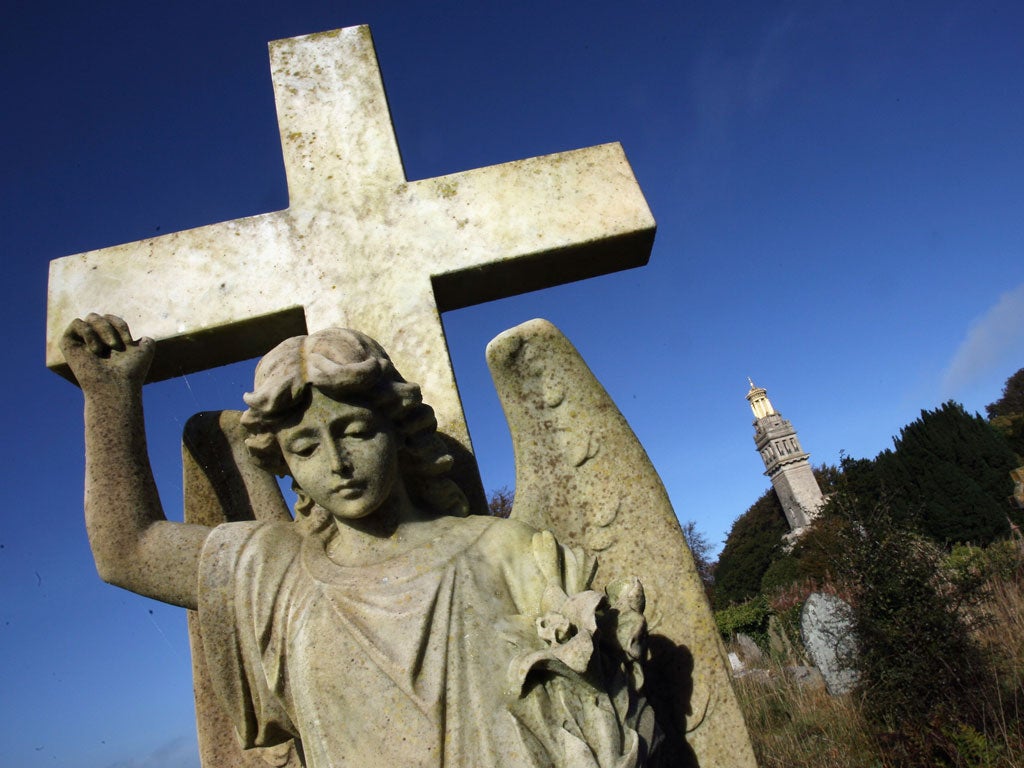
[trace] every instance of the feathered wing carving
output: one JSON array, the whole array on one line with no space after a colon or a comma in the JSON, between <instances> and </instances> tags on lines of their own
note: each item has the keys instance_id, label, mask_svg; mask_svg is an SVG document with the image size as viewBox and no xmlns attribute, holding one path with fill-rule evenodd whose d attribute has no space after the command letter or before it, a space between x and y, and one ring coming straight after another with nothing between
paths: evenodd
<instances>
[{"instance_id":1,"label":"feathered wing carving","mask_svg":"<svg viewBox=\"0 0 1024 768\"><path fill-rule=\"evenodd\" d=\"M289 511L274 477L256 466L248 457L244 443L245 431L240 422L241 411L226 410L198 413L185 424L182 445L185 522L214 526L228 521L290 519ZM301 760L291 742L271 749L245 751L240 748L232 725L215 693L207 668L200 623L195 612L190 610L188 615L200 756L202 768L266 768L270 765L280 768L302 768Z\"/></svg>"},{"instance_id":2,"label":"feathered wing carving","mask_svg":"<svg viewBox=\"0 0 1024 768\"><path fill-rule=\"evenodd\" d=\"M516 492L511 516L537 528L551 530L565 545L581 546L600 560L594 586L602 588L614 579L637 575L645 587L651 639L646 691L667 734L688 734L671 746L668 766L698 765L702 768L757 768L747 733L726 669L725 654L699 577L662 483L629 425L572 345L550 322L535 319L501 334L488 345L487 358L512 434L516 465Z\"/></svg>"}]
</instances>

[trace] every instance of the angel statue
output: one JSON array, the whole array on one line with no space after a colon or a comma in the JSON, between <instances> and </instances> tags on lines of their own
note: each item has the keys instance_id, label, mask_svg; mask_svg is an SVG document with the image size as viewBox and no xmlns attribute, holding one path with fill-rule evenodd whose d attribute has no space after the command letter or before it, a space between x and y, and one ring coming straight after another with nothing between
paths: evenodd
<instances>
[{"instance_id":1,"label":"angel statue","mask_svg":"<svg viewBox=\"0 0 1024 768\"><path fill-rule=\"evenodd\" d=\"M590 588L596 562L581 548L561 545L551 533L515 520L468 514L466 496L447 475L453 460L438 434L432 409L422 402L418 386L403 379L379 344L356 330L330 329L286 340L261 359L242 419L251 460L267 472L291 476L297 499L293 520L256 520L208 526L166 520L147 458L141 391L156 345L146 337L135 340L121 318L94 314L70 324L61 346L85 397L86 525L97 568L104 580L140 594L198 611L207 665L221 703L243 748L269 748L292 742L301 766L390 766L622 768L660 764L661 733L643 692L646 632L643 586L635 579L618 579L599 592Z\"/></svg>"}]
</instances>

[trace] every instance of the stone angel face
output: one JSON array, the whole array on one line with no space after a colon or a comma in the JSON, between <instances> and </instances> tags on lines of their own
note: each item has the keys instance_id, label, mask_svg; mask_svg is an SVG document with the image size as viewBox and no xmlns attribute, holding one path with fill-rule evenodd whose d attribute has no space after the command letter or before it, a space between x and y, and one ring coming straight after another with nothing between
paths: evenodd
<instances>
[{"instance_id":1,"label":"stone angel face","mask_svg":"<svg viewBox=\"0 0 1024 768\"><path fill-rule=\"evenodd\" d=\"M398 442L393 425L369 405L352 398L334 399L313 387L308 405L302 410L297 410L276 432L277 442L289 471L296 484L304 490L314 502L327 511L337 520L361 519L376 512L397 492L396 483L401 482L398 473Z\"/></svg>"},{"instance_id":2,"label":"stone angel face","mask_svg":"<svg viewBox=\"0 0 1024 768\"><path fill-rule=\"evenodd\" d=\"M433 410L422 402L419 386L405 381L380 345L361 332L334 328L285 340L265 356L257 368L253 392L243 396L250 409L241 418L250 435L246 443L257 464L278 475L291 475L298 495L297 516L308 515L315 507L325 511L339 524L369 517L387 506L411 502L426 516L441 514L465 515L469 506L459 487L445 476L454 461L438 435Z\"/></svg>"}]
</instances>

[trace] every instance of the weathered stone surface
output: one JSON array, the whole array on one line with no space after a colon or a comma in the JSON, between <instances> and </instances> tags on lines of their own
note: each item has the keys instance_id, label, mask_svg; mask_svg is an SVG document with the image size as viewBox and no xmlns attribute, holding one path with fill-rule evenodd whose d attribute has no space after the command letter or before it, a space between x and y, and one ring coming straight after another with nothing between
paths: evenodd
<instances>
[{"instance_id":1,"label":"weathered stone surface","mask_svg":"<svg viewBox=\"0 0 1024 768\"><path fill-rule=\"evenodd\" d=\"M438 312L646 262L655 225L619 146L609 145L410 183L403 171L369 30L361 27L271 43L271 59L290 203L286 210L205 227L56 260L51 264L47 327L47 365L68 376L57 341L73 317L115 309L157 342L159 351L148 377L157 380L260 355L284 338L329 325L354 325L390 341L392 354L401 368L422 383L443 431L457 444L455 473L476 508L484 503ZM236 752L233 736L225 740L209 690L197 668L197 713L206 766L229 768L226 754ZM198 627L192 628L193 646L200 647Z\"/></svg>"},{"instance_id":2,"label":"weathered stone surface","mask_svg":"<svg viewBox=\"0 0 1024 768\"><path fill-rule=\"evenodd\" d=\"M802 661L804 657L803 649L794 644L790 638L788 633L779 618L774 614L769 617L768 630L768 638L771 654L777 659L781 660Z\"/></svg>"},{"instance_id":3,"label":"weathered stone surface","mask_svg":"<svg viewBox=\"0 0 1024 768\"><path fill-rule=\"evenodd\" d=\"M857 644L853 630L852 611L848 603L833 595L822 593L814 593L806 600L801 617L801 638L808 654L823 676L829 692L834 695L846 694L852 691L860 677L856 666Z\"/></svg>"},{"instance_id":4,"label":"weathered stone surface","mask_svg":"<svg viewBox=\"0 0 1024 768\"><path fill-rule=\"evenodd\" d=\"M816 518L824 500L810 465L809 455L802 450L796 431L789 420L784 419L773 407L764 388L756 386L749 378L750 388L746 396L755 417L754 424L755 429L754 440L766 468L765 475L770 478L791 529L784 539L790 547L806 530L808 525Z\"/></svg>"},{"instance_id":5,"label":"weathered stone surface","mask_svg":"<svg viewBox=\"0 0 1024 768\"><path fill-rule=\"evenodd\" d=\"M518 522L434 515L447 507L410 505L408 493L424 484L354 444L367 438L327 429L366 406L315 391L299 423L374 465L356 485L326 482L345 462L310 473L287 467L301 482L299 523L286 522L272 482L243 471L236 424L227 417L203 438L228 442L215 460L194 444L186 461L189 523L165 522L144 455L141 382L253 357L287 336L339 324L356 325L389 341L393 359L412 380L420 380L445 432L470 447L437 312L645 262L653 236L653 221L619 147L610 145L417 182L404 180L367 29L359 28L274 43L272 57L290 197L289 209L57 260L51 267L47 362L63 370L57 339L70 319L94 309L123 309L140 331L156 339L155 365L152 344L133 344L116 317L75 325L63 348L87 399L87 521L98 567L109 581L158 599L201 610L192 638L206 657L196 667L205 766L251 766L224 738L229 727L271 764L334 765L340 748L360 765L429 765L443 743L447 765L529 765L528 752L545 764L576 768L600 744L600 764L643 765L643 743L653 743L649 710L637 704L644 597L627 566L636 565L651 583L653 665L646 676L668 727L674 765L696 764L681 736L688 728L702 767L754 765L702 588L666 496L629 428L597 384L584 375L558 345L543 345L566 368L554 378L523 369L525 395L541 385L544 418L565 403L587 407L586 418L560 409L538 429L518 421L519 435L549 433L531 458L547 455L548 489L521 483L527 511L535 500L552 502L540 512L569 547ZM587 590L587 558L572 546L608 555L598 577L609 596ZM576 690L597 669L609 673L598 686L615 705ZM338 567L357 593L326 589ZM319 653L345 633L351 642L338 657ZM618 647L622 656L590 669L588 659ZM361 501L370 486L387 486L379 506ZM369 518L369 536L344 510L359 507ZM425 580L447 591L435 600L416 592ZM523 463L539 478L542 469L517 448ZM209 530L220 519L255 519ZM492 597L491 581L508 587L496 601ZM518 739L527 731L538 738L525 747ZM225 708L212 713L212 690ZM398 424L430 424L419 415ZM509 713L525 727L507 728ZM411 740L394 744L395 728ZM553 471L560 461L574 477ZM604 598L613 610L594 612Z\"/></svg>"},{"instance_id":6,"label":"weathered stone surface","mask_svg":"<svg viewBox=\"0 0 1024 768\"><path fill-rule=\"evenodd\" d=\"M146 453L141 387L155 348L151 342L133 342L127 324L113 316L91 315L68 328L62 347L86 398L86 523L98 570L112 584L199 611L191 629L206 659L195 667L200 688L215 693L221 710L208 713L217 730L204 734L204 759L210 768L255 764L232 750L225 733L234 732L241 746L276 766L447 766L451 768L577 768L604 765L633 768L655 763L661 741L643 688L647 638L643 586L633 577L604 582L605 592L591 590L595 562L581 549L560 546L552 534L513 520L467 515L468 501L448 475L452 460L417 386L403 379L378 343L352 330L330 329L283 342L261 361L245 414L203 416L189 424L186 462L191 521L177 524L164 518ZM245 450L260 468L291 475L298 498L293 522L279 503L272 479L249 468Z\"/></svg>"},{"instance_id":7,"label":"weathered stone surface","mask_svg":"<svg viewBox=\"0 0 1024 768\"><path fill-rule=\"evenodd\" d=\"M488 347L488 361L511 429L516 460L516 494L512 516L539 528L552 530L559 540L596 554L600 561L597 585L632 574L640 579L646 589L651 630L652 671L647 675L648 691L666 731L677 738L685 733L689 744L676 744L672 765L693 765L695 757L701 768L753 767L755 762L743 719L731 686L724 650L695 565L661 481L626 421L570 343L552 324L536 319L498 336Z\"/></svg>"},{"instance_id":8,"label":"weathered stone surface","mask_svg":"<svg viewBox=\"0 0 1024 768\"><path fill-rule=\"evenodd\" d=\"M239 421L240 411L196 413L185 426L182 444L184 513L184 522L213 527L225 522L236 522L258 519L286 521L292 519L274 478L257 467L250 459L244 445L245 431ZM267 764L282 768L303 768L291 741L270 749L242 750L233 726L215 692L204 649L202 629L196 611L188 610L188 629L191 648L200 762L206 768L266 768Z\"/></svg>"},{"instance_id":9,"label":"weathered stone surface","mask_svg":"<svg viewBox=\"0 0 1024 768\"><path fill-rule=\"evenodd\" d=\"M815 667L807 666L791 666L785 668L785 673L788 677L799 685L813 690L826 689L825 681L819 670Z\"/></svg>"},{"instance_id":10,"label":"weathered stone surface","mask_svg":"<svg viewBox=\"0 0 1024 768\"><path fill-rule=\"evenodd\" d=\"M272 42L271 61L290 200L288 209L58 259L50 267L46 353L47 365L67 376L58 342L69 322L90 312L115 312L157 341L159 350L150 379L166 378L261 355L286 337L331 326L354 327L386 341L398 367L422 385L427 400L434 405L442 431L470 447L438 312L647 263L655 224L620 146L611 144L412 182L405 179L368 26Z\"/></svg>"},{"instance_id":11,"label":"weathered stone surface","mask_svg":"<svg viewBox=\"0 0 1024 768\"><path fill-rule=\"evenodd\" d=\"M737 633L734 640L734 643L741 659L747 665L756 665L763 662L763 653L754 640L748 635L741 633Z\"/></svg>"}]
</instances>

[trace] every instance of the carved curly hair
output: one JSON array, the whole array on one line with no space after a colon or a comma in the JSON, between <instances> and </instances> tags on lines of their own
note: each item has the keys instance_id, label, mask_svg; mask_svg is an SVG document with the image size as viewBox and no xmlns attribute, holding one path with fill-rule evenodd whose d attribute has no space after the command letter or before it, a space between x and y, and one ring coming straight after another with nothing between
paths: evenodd
<instances>
[{"instance_id":1,"label":"carved curly hair","mask_svg":"<svg viewBox=\"0 0 1024 768\"><path fill-rule=\"evenodd\" d=\"M279 476L289 475L289 471L275 434L288 417L308 406L314 387L332 399L355 395L366 398L374 410L391 421L399 440L398 457L399 469L411 499L435 513L462 516L468 514L468 501L459 486L446 476L454 461L437 432L437 423L431 407L423 403L419 386L406 381L399 373L382 347L370 337L355 330L331 328L308 335L289 338L267 353L255 369L254 391L242 396L248 407L240 421L250 434L245 441L250 455L257 465ZM296 520L315 533L331 526L328 513L315 505L293 480L293 486L299 498L296 507Z\"/></svg>"}]
</instances>

